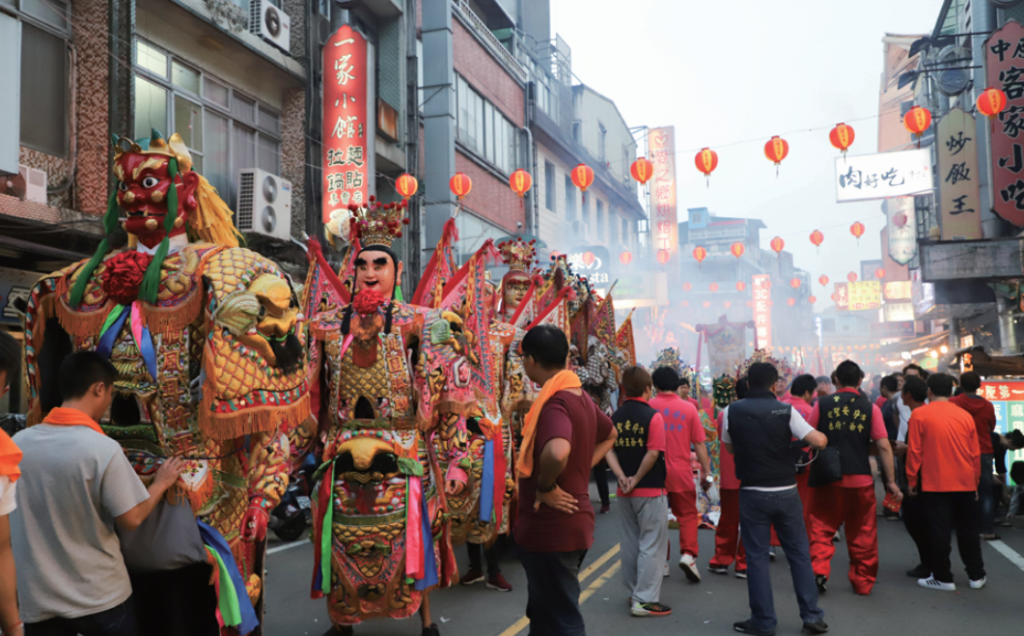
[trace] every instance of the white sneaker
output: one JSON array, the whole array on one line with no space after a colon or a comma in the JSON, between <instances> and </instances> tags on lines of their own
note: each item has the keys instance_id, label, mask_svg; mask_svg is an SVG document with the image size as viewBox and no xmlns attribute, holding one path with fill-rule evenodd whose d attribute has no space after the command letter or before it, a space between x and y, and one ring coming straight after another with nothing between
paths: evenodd
<instances>
[{"instance_id":1,"label":"white sneaker","mask_svg":"<svg viewBox=\"0 0 1024 636\"><path fill-rule=\"evenodd\" d=\"M970 580L969 584L971 589L977 590L981 589L986 586L987 581L987 577L983 576L980 580Z\"/></svg>"},{"instance_id":2,"label":"white sneaker","mask_svg":"<svg viewBox=\"0 0 1024 636\"><path fill-rule=\"evenodd\" d=\"M940 582L932 576L925 579L919 579L918 582L919 586L928 589L932 589L942 591L949 591L951 592L956 591L956 587L954 583L948 583Z\"/></svg>"},{"instance_id":3,"label":"white sneaker","mask_svg":"<svg viewBox=\"0 0 1024 636\"><path fill-rule=\"evenodd\" d=\"M695 559L691 554L683 554L680 559L679 566L683 571L687 579L692 582L700 582L701 578Z\"/></svg>"}]
</instances>

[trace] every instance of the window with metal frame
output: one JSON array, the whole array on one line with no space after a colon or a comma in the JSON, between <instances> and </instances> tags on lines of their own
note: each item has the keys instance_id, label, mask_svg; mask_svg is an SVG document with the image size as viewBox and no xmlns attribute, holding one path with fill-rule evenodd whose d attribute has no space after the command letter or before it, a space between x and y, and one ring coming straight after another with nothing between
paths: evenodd
<instances>
[{"instance_id":1,"label":"window with metal frame","mask_svg":"<svg viewBox=\"0 0 1024 636\"><path fill-rule=\"evenodd\" d=\"M518 128L511 122L492 104L475 91L461 75L456 75L456 90L457 138L459 142L504 174L509 175L519 166L520 138Z\"/></svg>"}]
</instances>

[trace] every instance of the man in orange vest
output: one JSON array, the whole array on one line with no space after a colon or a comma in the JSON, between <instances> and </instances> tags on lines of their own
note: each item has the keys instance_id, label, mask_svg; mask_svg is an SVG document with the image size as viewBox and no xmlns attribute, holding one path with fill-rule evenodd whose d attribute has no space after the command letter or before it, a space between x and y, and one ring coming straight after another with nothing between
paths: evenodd
<instances>
[{"instance_id":1,"label":"man in orange vest","mask_svg":"<svg viewBox=\"0 0 1024 636\"><path fill-rule=\"evenodd\" d=\"M15 498L16 481L20 475L19 464L22 453L5 431L0 430L0 632L14 636L22 636L24 632L18 611L15 564L10 539L10 528L8 515L16 509ZM0 399L8 392L11 381L18 381L21 354L20 347L16 340L6 332L0 332Z\"/></svg>"}]
</instances>

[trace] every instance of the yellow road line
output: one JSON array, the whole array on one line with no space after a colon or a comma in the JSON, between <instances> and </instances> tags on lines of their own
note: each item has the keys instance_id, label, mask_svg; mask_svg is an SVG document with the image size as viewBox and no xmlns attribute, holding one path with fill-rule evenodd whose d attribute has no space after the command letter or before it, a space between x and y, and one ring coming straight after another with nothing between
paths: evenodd
<instances>
[{"instance_id":1,"label":"yellow road line","mask_svg":"<svg viewBox=\"0 0 1024 636\"><path fill-rule=\"evenodd\" d=\"M620 551L620 544L615 544L615 545L579 574L578 578L581 583Z\"/></svg>"},{"instance_id":2,"label":"yellow road line","mask_svg":"<svg viewBox=\"0 0 1024 636\"><path fill-rule=\"evenodd\" d=\"M613 576L617 573L621 566L621 561L616 561L599 577L592 582L580 595L579 601L580 605L587 600ZM620 551L620 544L616 544L591 565L580 573L578 578L581 583ZM523 616L505 630L498 636L516 636L529 625L529 619Z\"/></svg>"}]
</instances>

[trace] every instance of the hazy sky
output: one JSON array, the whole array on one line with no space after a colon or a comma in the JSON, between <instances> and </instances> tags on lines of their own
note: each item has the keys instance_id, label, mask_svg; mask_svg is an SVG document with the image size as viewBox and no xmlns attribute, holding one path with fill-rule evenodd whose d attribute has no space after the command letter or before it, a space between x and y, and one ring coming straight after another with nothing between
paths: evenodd
<instances>
[{"instance_id":1,"label":"hazy sky","mask_svg":"<svg viewBox=\"0 0 1024 636\"><path fill-rule=\"evenodd\" d=\"M762 231L762 248L778 234L795 257L795 265L811 273L818 311L830 305L831 283L827 291L815 282L822 272L835 281L860 268L860 260L881 258L879 235L884 223L879 201L836 204L833 159L840 154L828 141L828 129L842 121L854 127L857 136L849 154L869 154L877 151L877 118L885 34L926 34L933 29L942 0L775 0L632 0L622 3L588 0L552 0L552 31L560 34L571 47L573 70L579 79L615 101L630 126L676 126L680 221L685 220L685 208L704 206L716 215L763 219L768 228ZM708 188L694 164L694 155L704 145L716 150L720 161ZM772 135L782 135L791 146L778 175L762 149ZM848 227L858 219L868 228L858 246ZM826 235L819 255L808 239L815 228Z\"/></svg>"}]
</instances>

